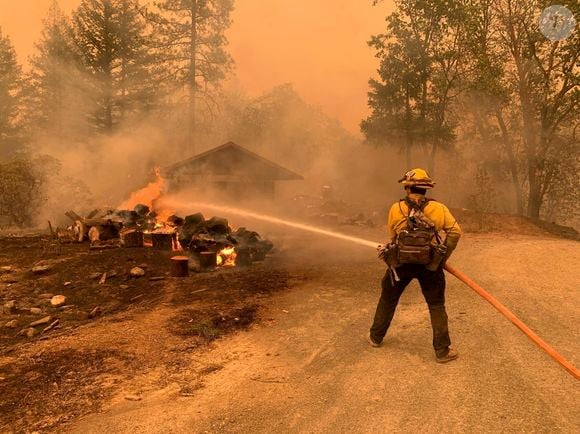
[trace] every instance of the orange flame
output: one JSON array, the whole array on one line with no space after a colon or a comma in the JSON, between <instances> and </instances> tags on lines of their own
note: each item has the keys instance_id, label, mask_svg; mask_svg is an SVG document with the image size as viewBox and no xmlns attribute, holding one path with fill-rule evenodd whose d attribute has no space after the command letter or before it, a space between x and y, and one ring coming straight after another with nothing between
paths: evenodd
<instances>
[{"instance_id":1,"label":"orange flame","mask_svg":"<svg viewBox=\"0 0 580 434\"><path fill-rule=\"evenodd\" d=\"M220 251L217 256L217 266L232 267L236 265L236 259L237 255L234 247L228 246Z\"/></svg>"},{"instance_id":2,"label":"orange flame","mask_svg":"<svg viewBox=\"0 0 580 434\"><path fill-rule=\"evenodd\" d=\"M173 210L166 208L159 209L160 199L165 191L166 185L166 181L161 174L160 169L156 167L155 171L156 179L148 184L147 186L132 193L129 198L118 206L118 209L125 209L129 210L133 209L136 205L141 204L148 206L153 211L157 213L155 229L165 228L169 217L174 214Z\"/></svg>"},{"instance_id":3,"label":"orange flame","mask_svg":"<svg viewBox=\"0 0 580 434\"><path fill-rule=\"evenodd\" d=\"M166 185L166 181L161 175L159 168L155 169L156 179L143 188L132 193L129 198L118 206L118 209L125 209L129 210L133 209L136 205L141 204L148 206L150 209L154 209L154 202L161 197Z\"/></svg>"}]
</instances>

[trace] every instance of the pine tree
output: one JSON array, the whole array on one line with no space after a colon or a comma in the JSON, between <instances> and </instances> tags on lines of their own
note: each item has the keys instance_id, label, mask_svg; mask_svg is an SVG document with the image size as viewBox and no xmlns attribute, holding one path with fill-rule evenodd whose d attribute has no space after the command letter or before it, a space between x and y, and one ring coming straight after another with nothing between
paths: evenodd
<instances>
[{"instance_id":1,"label":"pine tree","mask_svg":"<svg viewBox=\"0 0 580 434\"><path fill-rule=\"evenodd\" d=\"M89 77L96 105L92 121L98 131L110 134L118 124L130 114L138 114L145 107L149 107L152 100L153 79L147 71L152 60L147 41L147 25L140 11L140 6L137 0L84 0L73 15L73 38L82 63Z\"/></svg>"},{"instance_id":2,"label":"pine tree","mask_svg":"<svg viewBox=\"0 0 580 434\"><path fill-rule=\"evenodd\" d=\"M19 114L21 99L22 75L21 66L18 64L15 51L8 36L4 36L0 28L0 157L6 157L16 152L22 144L22 136L19 132L19 125L20 121Z\"/></svg>"},{"instance_id":3,"label":"pine tree","mask_svg":"<svg viewBox=\"0 0 580 434\"><path fill-rule=\"evenodd\" d=\"M215 104L212 95L231 68L233 63L231 57L226 50L227 41L225 34L231 23L230 17L234 4L233 0L164 0L155 3L160 13L149 13L150 19L157 24L157 32L159 36L158 46L161 52L160 58L169 65L168 78L179 88L185 88L188 93L188 143L194 147L194 133L197 123L198 101L203 102L203 108L211 113Z\"/></svg>"},{"instance_id":4,"label":"pine tree","mask_svg":"<svg viewBox=\"0 0 580 434\"><path fill-rule=\"evenodd\" d=\"M58 2L54 0L45 19L41 37L36 46L36 51L30 58L31 69L30 76L30 97L28 103L28 117L33 131L50 137L55 141L66 144L72 141L80 140L85 136L87 131L85 111L90 102L86 99L84 78L80 70L79 56L75 49L72 38L72 30L68 20L59 7Z\"/></svg>"},{"instance_id":5,"label":"pine tree","mask_svg":"<svg viewBox=\"0 0 580 434\"><path fill-rule=\"evenodd\" d=\"M125 118L128 113L138 112L142 113L152 109L159 84L157 80L157 70L154 64L154 57L150 40L150 31L144 18L138 2L136 1L121 0L118 5L119 11L119 23L120 27L118 81L119 106L121 119Z\"/></svg>"}]
</instances>

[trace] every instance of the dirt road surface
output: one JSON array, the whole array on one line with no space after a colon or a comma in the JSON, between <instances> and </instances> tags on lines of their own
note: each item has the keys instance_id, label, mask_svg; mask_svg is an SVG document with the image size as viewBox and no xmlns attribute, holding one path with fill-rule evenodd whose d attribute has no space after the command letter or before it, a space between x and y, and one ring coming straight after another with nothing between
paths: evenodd
<instances>
[{"instance_id":1,"label":"dirt road surface","mask_svg":"<svg viewBox=\"0 0 580 434\"><path fill-rule=\"evenodd\" d=\"M452 339L461 356L457 361L443 366L434 363L427 307L415 282L405 292L383 348L371 348L364 339L379 295L379 282L384 270L371 249L330 241L315 243L301 241L279 258L308 277L272 297L262 315L264 320L250 329L216 341L209 352L192 357L191 363L222 367L206 377L204 387L185 397L172 385L143 394L141 401L114 400L104 410L65 427L61 431L79 433L289 433L463 432L478 433L501 432L580 432L580 385L476 294L448 274L448 309ZM452 262L499 299L576 366L580 366L580 298L578 272L580 253L577 242L547 237L496 235L466 235Z\"/></svg>"}]
</instances>

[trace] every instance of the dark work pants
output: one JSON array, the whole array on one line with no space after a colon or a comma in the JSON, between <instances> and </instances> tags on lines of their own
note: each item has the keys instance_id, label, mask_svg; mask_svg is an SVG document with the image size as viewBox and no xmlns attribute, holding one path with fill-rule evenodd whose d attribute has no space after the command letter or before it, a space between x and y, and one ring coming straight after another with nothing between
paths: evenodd
<instances>
[{"instance_id":1,"label":"dark work pants","mask_svg":"<svg viewBox=\"0 0 580 434\"><path fill-rule=\"evenodd\" d=\"M445 356L451 343L448 328L448 319L445 307L445 278L442 267L435 271L429 271L423 265L411 264L403 264L396 269L400 280L393 285L388 269L382 281L382 291L376 311L373 324L370 330L372 340L378 343L382 342L392 321L398 302L404 290L413 279L417 278L429 309L433 334L433 345L437 356Z\"/></svg>"}]
</instances>

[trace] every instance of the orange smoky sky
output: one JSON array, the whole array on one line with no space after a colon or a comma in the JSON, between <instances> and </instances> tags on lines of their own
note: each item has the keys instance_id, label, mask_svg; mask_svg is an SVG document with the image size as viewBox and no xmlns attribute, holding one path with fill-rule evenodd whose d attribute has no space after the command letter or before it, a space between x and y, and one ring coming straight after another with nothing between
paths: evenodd
<instances>
[{"instance_id":1,"label":"orange smoky sky","mask_svg":"<svg viewBox=\"0 0 580 434\"><path fill-rule=\"evenodd\" d=\"M349 131L357 134L360 121L368 112L367 101L368 79L376 74L377 60L366 43L370 36L383 30L385 17L393 10L393 0L386 0L373 8L371 0L237 0L233 17L234 23L229 31L230 51L236 62L235 76L229 84L243 88L251 95L257 95L281 83L293 83L296 89L309 103L320 106L331 116L338 118ZM0 0L0 26L5 34L10 36L23 63L33 51L35 42L39 36L42 20L52 0ZM59 0L60 7L67 13L79 4L81 0Z\"/></svg>"}]
</instances>

